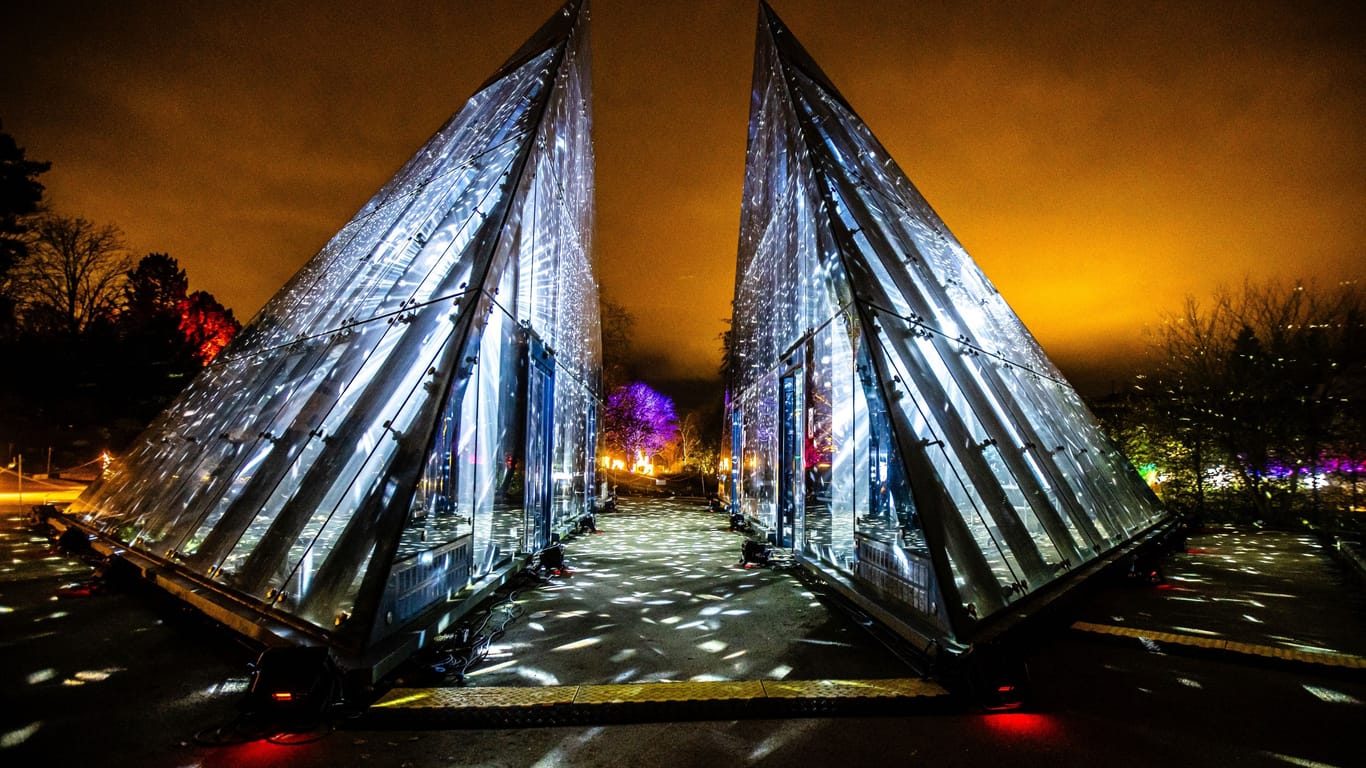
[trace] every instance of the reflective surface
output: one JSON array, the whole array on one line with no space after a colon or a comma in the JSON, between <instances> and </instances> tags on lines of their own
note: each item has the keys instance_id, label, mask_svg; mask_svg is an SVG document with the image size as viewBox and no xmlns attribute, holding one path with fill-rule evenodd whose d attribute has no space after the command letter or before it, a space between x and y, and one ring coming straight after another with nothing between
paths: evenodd
<instances>
[{"instance_id":1,"label":"reflective surface","mask_svg":"<svg viewBox=\"0 0 1366 768\"><path fill-rule=\"evenodd\" d=\"M935 637L959 637L980 620L1132 537L1164 515L1155 498L1097 427L1096 421L1020 321L877 140L779 19L765 6L760 13L734 308L729 459L732 503L779 541L855 582L860 589Z\"/></svg>"},{"instance_id":2,"label":"reflective surface","mask_svg":"<svg viewBox=\"0 0 1366 768\"><path fill-rule=\"evenodd\" d=\"M581 515L591 486L595 404L599 387L598 295L591 264L593 164L586 9L571 1L550 20L280 292L99 482L73 505L72 512L132 547L172 560L257 604L321 626L372 636L383 635L521 550L536 550Z\"/></svg>"}]
</instances>

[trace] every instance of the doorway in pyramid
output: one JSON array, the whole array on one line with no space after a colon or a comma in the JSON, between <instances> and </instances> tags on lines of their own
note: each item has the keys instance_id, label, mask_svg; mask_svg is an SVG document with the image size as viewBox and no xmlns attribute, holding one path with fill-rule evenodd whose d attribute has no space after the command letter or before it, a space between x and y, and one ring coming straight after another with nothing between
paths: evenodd
<instances>
[{"instance_id":1,"label":"doorway in pyramid","mask_svg":"<svg viewBox=\"0 0 1366 768\"><path fill-rule=\"evenodd\" d=\"M68 509L68 516L127 550L173 590L242 631L329 645L363 667L387 646L409 644L414 627L439 626L447 614L478 598L478 586L497 581L591 509L600 383L598 297L591 259L593 170L587 12L574 0L558 11L278 293L101 480Z\"/></svg>"},{"instance_id":2,"label":"doorway in pyramid","mask_svg":"<svg viewBox=\"0 0 1366 768\"><path fill-rule=\"evenodd\" d=\"M857 602L924 649L965 648L1018 617L1026 604L1063 588L1161 523L1165 513L1022 323L822 70L767 4L762 4L758 27L735 290L727 414L731 433L722 441L728 501L777 545L792 551Z\"/></svg>"}]
</instances>

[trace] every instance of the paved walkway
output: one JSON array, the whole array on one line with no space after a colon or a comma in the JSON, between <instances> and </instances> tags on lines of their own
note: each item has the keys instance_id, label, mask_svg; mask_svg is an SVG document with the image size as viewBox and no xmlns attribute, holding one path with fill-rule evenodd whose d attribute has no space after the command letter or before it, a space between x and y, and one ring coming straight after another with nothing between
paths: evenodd
<instances>
[{"instance_id":1,"label":"paved walkway","mask_svg":"<svg viewBox=\"0 0 1366 768\"><path fill-rule=\"evenodd\" d=\"M566 545L570 575L551 578L551 584L522 592L517 599L523 613L491 648L487 662L469 674L467 683L479 686L595 685L650 682L894 678L912 677L915 673L836 606L821 591L798 580L796 572L739 566L742 537L727 530L727 519L694 501L623 499L618 512L598 516L598 534L579 535Z\"/></svg>"},{"instance_id":2,"label":"paved walkway","mask_svg":"<svg viewBox=\"0 0 1366 768\"><path fill-rule=\"evenodd\" d=\"M624 499L617 513L599 515L598 533L581 535L567 542L568 573L515 596L520 614L490 648L485 662L468 673L462 686L453 674L431 686L394 688L370 710L367 720L375 723L598 722L789 714L802 711L923 710L947 700L947 691L922 679L833 603L820 587L799 580L795 570L740 566L742 536L729 532L727 516L706 511L700 502ZM493 613L492 625L501 624L506 608Z\"/></svg>"}]
</instances>

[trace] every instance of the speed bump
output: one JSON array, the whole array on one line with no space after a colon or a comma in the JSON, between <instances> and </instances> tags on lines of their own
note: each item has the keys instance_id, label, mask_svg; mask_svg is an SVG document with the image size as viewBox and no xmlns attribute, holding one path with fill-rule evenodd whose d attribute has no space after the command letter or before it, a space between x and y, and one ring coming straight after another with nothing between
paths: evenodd
<instances>
[{"instance_id":1,"label":"speed bump","mask_svg":"<svg viewBox=\"0 0 1366 768\"><path fill-rule=\"evenodd\" d=\"M1087 633L1137 639L1167 644L1174 648L1185 648L1217 652L1236 656L1255 657L1299 664L1355 670L1366 669L1366 657L1328 651L1314 651L1276 646L1264 645L1178 633L1085 622L1075 622L1071 629Z\"/></svg>"},{"instance_id":2,"label":"speed bump","mask_svg":"<svg viewBox=\"0 0 1366 768\"><path fill-rule=\"evenodd\" d=\"M926 679L882 679L878 680L797 680L691 681L543 687L462 687L394 688L372 705L360 720L370 727L521 726L794 716L816 714L900 714L942 710L951 701L948 690Z\"/></svg>"}]
</instances>

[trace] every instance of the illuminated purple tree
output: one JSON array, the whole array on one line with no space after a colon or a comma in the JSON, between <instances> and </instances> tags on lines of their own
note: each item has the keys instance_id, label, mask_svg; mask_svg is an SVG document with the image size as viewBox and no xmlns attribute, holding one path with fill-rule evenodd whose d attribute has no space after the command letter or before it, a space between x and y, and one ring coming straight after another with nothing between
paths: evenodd
<instances>
[{"instance_id":1,"label":"illuminated purple tree","mask_svg":"<svg viewBox=\"0 0 1366 768\"><path fill-rule=\"evenodd\" d=\"M609 450L619 451L628 458L634 458L638 452L648 457L662 450L674 437L677 431L677 418L673 401L642 382L632 382L615 389L608 397L604 417L604 441Z\"/></svg>"}]
</instances>

